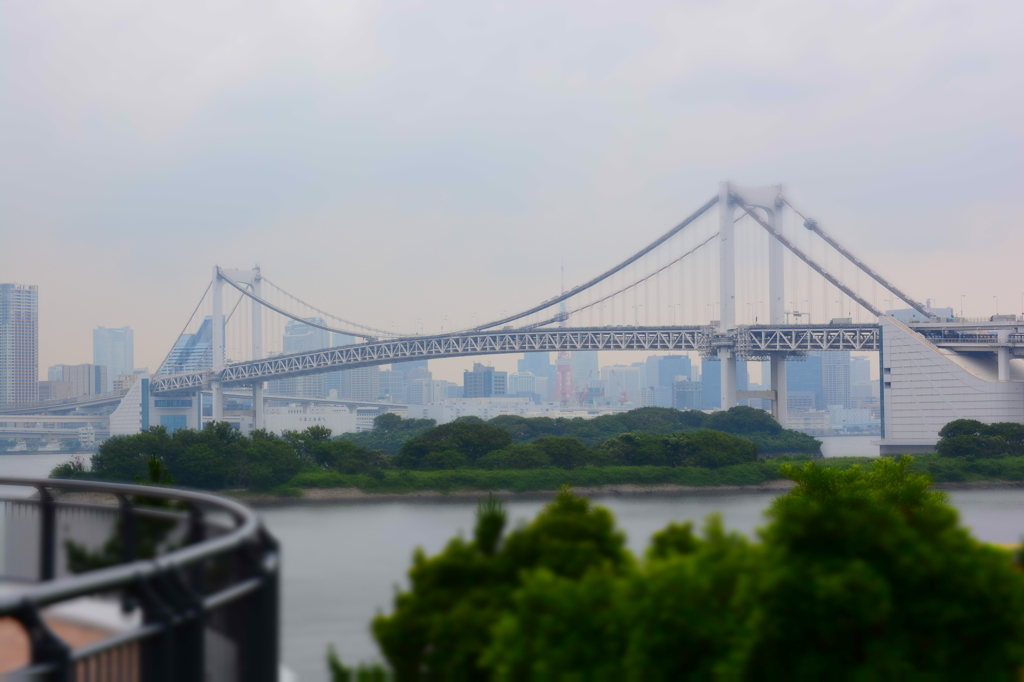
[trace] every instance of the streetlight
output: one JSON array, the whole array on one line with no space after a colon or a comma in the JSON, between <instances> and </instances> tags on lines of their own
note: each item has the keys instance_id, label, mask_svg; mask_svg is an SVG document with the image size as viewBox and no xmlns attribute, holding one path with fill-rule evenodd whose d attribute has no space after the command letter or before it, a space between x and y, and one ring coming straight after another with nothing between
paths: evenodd
<instances>
[{"instance_id":1,"label":"streetlight","mask_svg":"<svg viewBox=\"0 0 1024 682\"><path fill-rule=\"evenodd\" d=\"M964 316L963 306L964 308L964 299L965 295L960 295L961 301L960 312L960 316L962 320Z\"/></svg>"},{"instance_id":2,"label":"streetlight","mask_svg":"<svg viewBox=\"0 0 1024 682\"><path fill-rule=\"evenodd\" d=\"M997 315L999 314L998 310L998 296L992 296L995 300L995 314Z\"/></svg>"}]
</instances>

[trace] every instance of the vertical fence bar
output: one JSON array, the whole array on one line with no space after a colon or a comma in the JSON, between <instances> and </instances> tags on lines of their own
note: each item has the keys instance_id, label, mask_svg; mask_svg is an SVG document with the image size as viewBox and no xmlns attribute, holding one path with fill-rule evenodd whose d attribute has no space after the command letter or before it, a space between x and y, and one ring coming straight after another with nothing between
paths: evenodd
<instances>
[{"instance_id":1,"label":"vertical fence bar","mask_svg":"<svg viewBox=\"0 0 1024 682\"><path fill-rule=\"evenodd\" d=\"M51 666L49 672L40 678L49 682L72 682L73 666L71 659L71 648L51 630L41 616L37 607L31 603L27 603L14 616L24 627L30 642L32 664L42 664Z\"/></svg>"},{"instance_id":2,"label":"vertical fence bar","mask_svg":"<svg viewBox=\"0 0 1024 682\"><path fill-rule=\"evenodd\" d=\"M56 507L54 499L45 486L37 486L40 498L40 555L39 578L41 582L51 580L55 577L56 551Z\"/></svg>"},{"instance_id":3,"label":"vertical fence bar","mask_svg":"<svg viewBox=\"0 0 1024 682\"><path fill-rule=\"evenodd\" d=\"M245 655L240 657L241 679L257 682L276 682L279 664L279 591L280 557L278 542L261 528L259 544L253 548L253 567L256 574L262 577L261 587L246 598L247 606L241 642L244 647Z\"/></svg>"}]
</instances>

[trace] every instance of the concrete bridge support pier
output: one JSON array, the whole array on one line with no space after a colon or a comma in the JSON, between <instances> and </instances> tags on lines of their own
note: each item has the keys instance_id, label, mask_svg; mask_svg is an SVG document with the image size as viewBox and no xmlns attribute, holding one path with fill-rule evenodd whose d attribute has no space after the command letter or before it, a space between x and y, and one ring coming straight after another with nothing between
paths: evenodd
<instances>
[{"instance_id":1,"label":"concrete bridge support pier","mask_svg":"<svg viewBox=\"0 0 1024 682\"><path fill-rule=\"evenodd\" d=\"M783 428L787 428L788 416L788 400L786 380L786 371L787 367L785 355L772 355L770 359L770 389L774 395L773 402L773 415Z\"/></svg>"},{"instance_id":2,"label":"concrete bridge support pier","mask_svg":"<svg viewBox=\"0 0 1024 682\"><path fill-rule=\"evenodd\" d=\"M221 381L211 381L212 403L212 419L218 422L223 421L224 415L224 406L223 385Z\"/></svg>"},{"instance_id":3,"label":"concrete bridge support pier","mask_svg":"<svg viewBox=\"0 0 1024 682\"><path fill-rule=\"evenodd\" d=\"M263 382L258 382L252 386L254 418L253 429L265 429L264 419Z\"/></svg>"},{"instance_id":4,"label":"concrete bridge support pier","mask_svg":"<svg viewBox=\"0 0 1024 682\"><path fill-rule=\"evenodd\" d=\"M998 331L997 336L999 345L997 349L997 377L999 382L1010 381L1010 376L1009 372L1010 362L1009 331Z\"/></svg>"},{"instance_id":5,"label":"concrete bridge support pier","mask_svg":"<svg viewBox=\"0 0 1024 682\"><path fill-rule=\"evenodd\" d=\"M721 381L721 409L726 410L736 406L738 404L737 381L737 360L731 349L718 349L718 356L720 361Z\"/></svg>"}]
</instances>

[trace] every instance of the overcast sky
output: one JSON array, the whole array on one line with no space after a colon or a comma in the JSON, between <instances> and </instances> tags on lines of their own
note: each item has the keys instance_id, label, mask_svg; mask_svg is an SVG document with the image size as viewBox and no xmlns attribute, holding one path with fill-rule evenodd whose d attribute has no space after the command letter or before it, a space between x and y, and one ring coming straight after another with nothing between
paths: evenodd
<instances>
[{"instance_id":1,"label":"overcast sky","mask_svg":"<svg viewBox=\"0 0 1024 682\"><path fill-rule=\"evenodd\" d=\"M96 325L134 327L137 365L155 369L191 312L216 263L231 268L259 263L270 280L344 317L383 327L421 318L429 331L447 315L459 326L557 294L562 259L569 285L589 277L656 237L715 193L720 179L751 186L780 183L847 246L913 296L957 307L962 293L968 315L1001 312L1020 312L1024 293L1024 47L1021 2L628 2L224 2L44 1L0 2L0 279L40 286L40 366L91 361L91 331Z\"/></svg>"}]
</instances>

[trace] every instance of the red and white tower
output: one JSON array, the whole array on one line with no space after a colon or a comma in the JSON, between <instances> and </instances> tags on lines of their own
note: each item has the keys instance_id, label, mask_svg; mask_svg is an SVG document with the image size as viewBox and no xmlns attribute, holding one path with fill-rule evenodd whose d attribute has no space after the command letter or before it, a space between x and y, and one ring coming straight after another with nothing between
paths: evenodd
<instances>
[{"instance_id":1,"label":"red and white tower","mask_svg":"<svg viewBox=\"0 0 1024 682\"><path fill-rule=\"evenodd\" d=\"M571 365L571 353L567 350L562 350L557 353L556 366L556 380L552 395L552 400L564 406L571 402L574 397L574 386ZM560 309L560 327L566 327L568 318L566 311L565 303L563 302Z\"/></svg>"}]
</instances>

